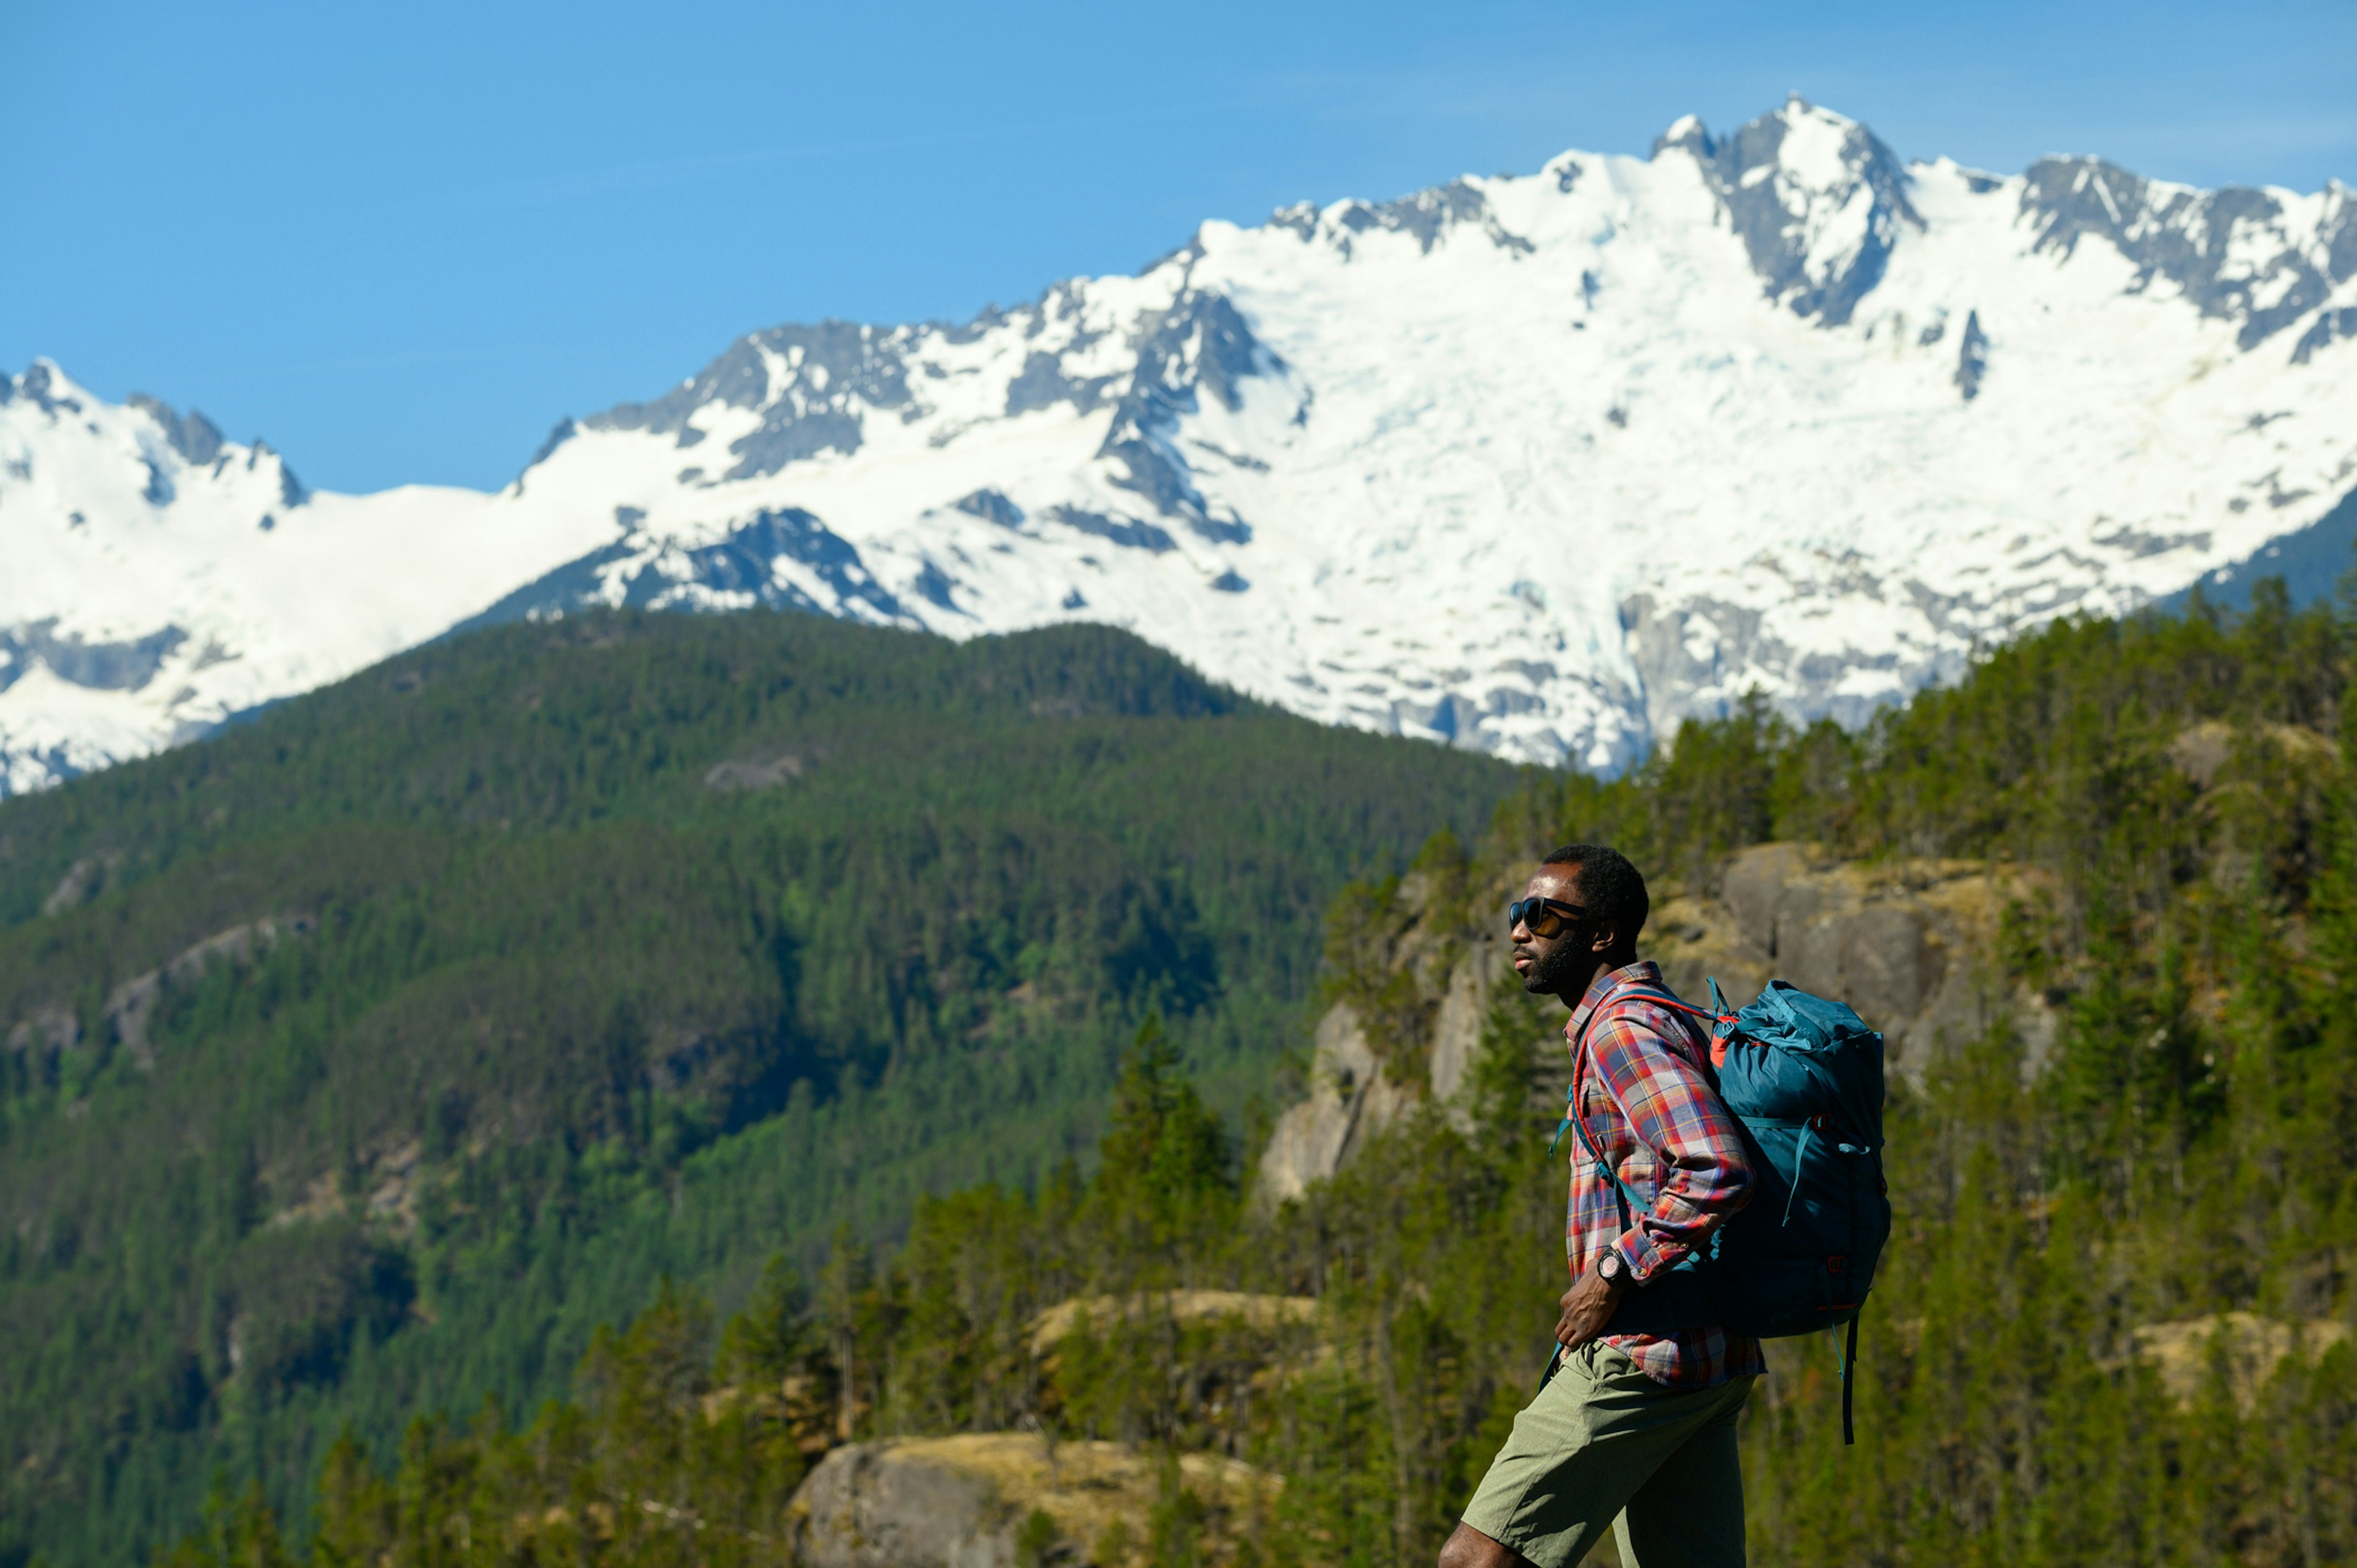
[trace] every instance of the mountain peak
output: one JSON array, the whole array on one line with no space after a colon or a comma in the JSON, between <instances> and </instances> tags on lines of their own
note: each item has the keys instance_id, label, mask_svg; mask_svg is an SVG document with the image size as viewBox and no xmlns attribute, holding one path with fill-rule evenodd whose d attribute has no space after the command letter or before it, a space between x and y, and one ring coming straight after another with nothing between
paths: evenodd
<instances>
[{"instance_id":1,"label":"mountain peak","mask_svg":"<svg viewBox=\"0 0 2357 1568\"><path fill-rule=\"evenodd\" d=\"M2042 157L2025 174L2019 212L2035 230L2037 251L2068 256L2088 237L2104 241L2136 268L2138 292L2166 282L2209 317L2240 322L2236 347L2248 350L2303 321L2310 325L2293 352L2300 364L2341 333L2335 313L2315 314L2357 274L2357 207L2337 183L2313 198L2279 190L2231 187L2211 191L2145 178L2097 156Z\"/></svg>"},{"instance_id":2,"label":"mountain peak","mask_svg":"<svg viewBox=\"0 0 2357 1568\"><path fill-rule=\"evenodd\" d=\"M53 416L60 410L80 413L87 403L98 401L73 381L52 358L37 357L28 368L5 389L0 389L0 402L7 402L11 394L26 399ZM0 376L0 382L7 381L5 376Z\"/></svg>"},{"instance_id":3,"label":"mountain peak","mask_svg":"<svg viewBox=\"0 0 2357 1568\"><path fill-rule=\"evenodd\" d=\"M1654 159L1668 150L1686 150L1702 159L1710 158L1714 149L1706 126L1699 115L1690 113L1678 118L1657 137L1652 146L1651 156Z\"/></svg>"},{"instance_id":4,"label":"mountain peak","mask_svg":"<svg viewBox=\"0 0 2357 1568\"><path fill-rule=\"evenodd\" d=\"M191 465L201 467L215 462L226 442L221 431L200 411L192 408L185 417L167 404L144 392L133 392L125 399L126 405L147 413L163 433L168 445Z\"/></svg>"},{"instance_id":5,"label":"mountain peak","mask_svg":"<svg viewBox=\"0 0 2357 1568\"><path fill-rule=\"evenodd\" d=\"M1685 115L1657 138L1652 156L1678 151L1693 157L1744 242L1769 296L1830 327L1846 324L1860 300L1878 284L1901 226L1924 227L1909 197L1910 176L1894 153L1862 124L1793 94L1782 107L1754 119L1723 138L1713 138L1697 116Z\"/></svg>"},{"instance_id":6,"label":"mountain peak","mask_svg":"<svg viewBox=\"0 0 2357 1568\"><path fill-rule=\"evenodd\" d=\"M1314 717L1600 771L1628 767L1688 717L1719 714L1756 685L1794 718L1857 722L2007 635L2059 613L2125 611L2328 521L2357 467L2357 215L2346 191L2189 190L2077 158L2000 180L1940 160L1908 169L1864 124L1798 97L1720 135L1688 115L1663 132L1652 162L1567 150L1523 177L1465 177L1393 199L1297 203L1251 229L1216 221L1140 274L1071 279L963 323L786 325L748 334L666 395L560 424L517 482L492 495L423 489L302 501L277 456L152 399L110 406L40 360L0 392L0 793L153 746L469 622L619 603L711 610L783 607L963 637L1082 618L1135 628L1230 684Z\"/></svg>"}]
</instances>

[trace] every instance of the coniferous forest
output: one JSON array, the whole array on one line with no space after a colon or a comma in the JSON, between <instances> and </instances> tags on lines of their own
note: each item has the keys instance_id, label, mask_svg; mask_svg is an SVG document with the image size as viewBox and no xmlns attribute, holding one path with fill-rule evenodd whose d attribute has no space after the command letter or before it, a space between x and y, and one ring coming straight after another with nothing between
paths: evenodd
<instances>
[{"instance_id":1,"label":"coniferous forest","mask_svg":"<svg viewBox=\"0 0 2357 1568\"><path fill-rule=\"evenodd\" d=\"M1489 759L1326 729L1238 699L1125 633L1075 627L962 645L805 617L594 617L453 639L275 710L223 736L0 809L0 1559L76 1565L134 1561L193 1523L216 1472L249 1480L296 1519L343 1429L388 1455L414 1413L500 1402L519 1415L565 1391L599 1325L629 1319L670 1276L733 1306L750 1297L773 1253L814 1269L838 1224L881 1243L905 1230L917 1197L990 1179L1030 1190L1094 1144L1121 1055L1144 1016L1158 1013L1231 1125L1265 1114L1317 976L1323 904L1352 875L1402 865L1437 820L1476 827L1515 775Z\"/></svg>"},{"instance_id":2,"label":"coniferous forest","mask_svg":"<svg viewBox=\"0 0 2357 1568\"><path fill-rule=\"evenodd\" d=\"M1886 1162L1899 1223L1861 1336L1856 1448L1843 1448L1833 1346L1781 1340L1744 1417L1752 1557L1760 1563L2318 1564L2357 1560L2357 1366L2348 1277L2357 1205L2357 714L2343 701L2357 615L2290 607L2276 585L2246 609L2053 625L1858 732L1788 726L1755 700L1609 784L1311 728L1244 703L1117 634L1070 629L958 649L813 622L584 620L450 643L271 714L238 734L0 811L0 1021L18 1020L7 1052L0 1279L7 1554L68 1564L156 1554L175 1564L783 1562L797 1484L834 1446L879 1436L1018 1432L1046 1445L1120 1443L1153 1466L1151 1507L1097 1534L1035 1510L1016 1539L1030 1563L1425 1563L1543 1368L1561 1273L1562 1161L1545 1156L1561 1018L1493 984L1464 1105L1409 1112L1297 1202L1257 1200L1251 1163L1318 1008L1340 997L1372 1016L1410 991L1397 954L1490 929L1526 860L1566 838L1618 843L1668 893L1707 900L1732 852L1772 840L1885 868L1982 862L2011 889L1981 965L1991 986L2038 995L2056 1026L2036 1047L2005 1017L1892 1081Z\"/></svg>"}]
</instances>

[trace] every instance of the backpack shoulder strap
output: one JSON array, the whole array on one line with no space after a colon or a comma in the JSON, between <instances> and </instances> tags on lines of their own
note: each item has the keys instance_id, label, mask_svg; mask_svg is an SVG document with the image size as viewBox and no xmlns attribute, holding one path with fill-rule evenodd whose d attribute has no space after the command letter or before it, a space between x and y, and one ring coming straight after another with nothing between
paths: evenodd
<instances>
[{"instance_id":1,"label":"backpack shoulder strap","mask_svg":"<svg viewBox=\"0 0 2357 1568\"><path fill-rule=\"evenodd\" d=\"M1576 1128L1598 1174L1608 1177L1617 1189L1623 1230L1633 1228L1635 1213L1650 1209L1651 1202L1636 1191L1609 1162L1586 1124L1577 1101L1577 1084L1576 1075L1572 1093L1575 1101L1567 1106L1565 1120L1550 1147L1551 1154L1566 1127Z\"/></svg>"},{"instance_id":2,"label":"backpack shoulder strap","mask_svg":"<svg viewBox=\"0 0 2357 1568\"><path fill-rule=\"evenodd\" d=\"M1665 990L1658 991L1638 985L1611 994L1600 1004L1583 1026L1579 1041L1575 1047L1573 1090L1577 1090L1582 1062L1587 1059L1586 1042L1587 1034L1609 1011L1616 1011L1624 1004L1648 1002L1717 1024L1732 1023L1732 1015L1724 1015L1692 1006L1668 994ZM1634 1129L1636 1123L1626 1104L1621 1101L1608 1075L1601 1075L1608 1092ZM1706 1046L1706 1060L1709 1053Z\"/></svg>"},{"instance_id":3,"label":"backpack shoulder strap","mask_svg":"<svg viewBox=\"0 0 2357 1568\"><path fill-rule=\"evenodd\" d=\"M1662 992L1639 985L1607 995L1583 1025L1573 1050L1573 1069L1565 1116L1548 1147L1553 1155L1565 1131L1576 1127L1598 1173L1609 1177L1617 1189L1623 1211L1624 1229L1633 1223L1632 1211L1649 1209L1652 1204L1625 1181L1609 1161L1584 1122L1579 1102L1584 1067L1588 1060L1587 1036L1600 1018L1629 1002L1652 1002L1699 1016L1717 1019L1717 1015L1690 1006ZM1637 1122L1610 1079L1599 1068L1598 1078L1630 1127L1631 1138L1639 1136Z\"/></svg>"}]
</instances>

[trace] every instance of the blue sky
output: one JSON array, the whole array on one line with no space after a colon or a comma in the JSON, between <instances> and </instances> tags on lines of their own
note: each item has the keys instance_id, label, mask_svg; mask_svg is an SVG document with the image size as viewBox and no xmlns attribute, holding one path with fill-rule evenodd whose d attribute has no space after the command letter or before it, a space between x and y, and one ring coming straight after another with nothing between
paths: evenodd
<instances>
[{"instance_id":1,"label":"blue sky","mask_svg":"<svg viewBox=\"0 0 2357 1568\"><path fill-rule=\"evenodd\" d=\"M1213 216L1253 223L1290 200L1392 196L1466 172L1527 171L1563 147L1642 153L1660 128L1689 110L1723 130L1798 92L1867 121L1900 153L2014 172L2045 151L2098 152L2143 173L2203 184L2357 182L2357 4L1777 5L1200 4L1148 9L1091 5L568 5L138 4L1 0L0 368L46 355L111 399L135 389L208 411L233 437L267 436L311 484L358 490L408 481L504 484L558 418L661 392L746 330L784 320L961 318L1073 274L1135 270Z\"/></svg>"}]
</instances>

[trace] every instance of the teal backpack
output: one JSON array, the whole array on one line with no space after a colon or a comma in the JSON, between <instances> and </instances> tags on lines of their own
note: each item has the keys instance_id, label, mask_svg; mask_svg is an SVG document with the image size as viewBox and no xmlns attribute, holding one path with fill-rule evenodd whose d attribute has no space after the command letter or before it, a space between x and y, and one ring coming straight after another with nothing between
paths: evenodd
<instances>
[{"instance_id":1,"label":"teal backpack","mask_svg":"<svg viewBox=\"0 0 2357 1568\"><path fill-rule=\"evenodd\" d=\"M1655 1333L1714 1324L1755 1338L1791 1337L1846 1325L1846 1346L1841 1354L1844 1441L1854 1442L1851 1391L1858 1318L1892 1222L1881 1165L1884 1041L1850 1007L1774 980L1750 1005L1732 1012L1714 979L1709 1013L1652 988L1634 988L1614 994L1596 1016L1640 999L1690 1014L1712 1024L1711 1063L1718 1093L1743 1130L1758 1184L1747 1206L1715 1232L1706 1255L1689 1255L1663 1278L1624 1296L1607 1332ZM1624 1225L1652 1202L1622 1182L1578 1117L1575 1101L1556 1133L1576 1126L1598 1170L1617 1187ZM1582 1032L1571 1093L1577 1094Z\"/></svg>"}]
</instances>

